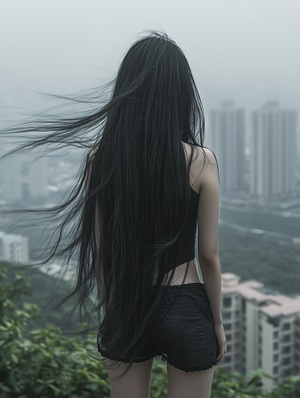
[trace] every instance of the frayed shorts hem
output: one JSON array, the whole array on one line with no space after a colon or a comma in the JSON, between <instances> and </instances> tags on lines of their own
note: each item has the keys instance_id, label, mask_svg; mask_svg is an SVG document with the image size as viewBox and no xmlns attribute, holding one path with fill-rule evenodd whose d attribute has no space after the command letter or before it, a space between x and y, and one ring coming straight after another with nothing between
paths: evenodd
<instances>
[{"instance_id":1,"label":"frayed shorts hem","mask_svg":"<svg viewBox=\"0 0 300 398\"><path fill-rule=\"evenodd\" d=\"M179 370L183 371L187 373L195 372L199 372L211 369L216 366L216 363L212 363L210 366L203 368L204 367L193 369L184 369L180 367L172 361L169 359L163 354L155 354L157 355L152 355L148 357L144 357L136 358L134 362L132 363L142 363L147 361L151 359L159 359L163 362L168 364ZM114 357L105 355L103 352L99 351L102 357L109 360L121 363L124 363L129 364L131 360L124 359L120 360L119 358Z\"/></svg>"}]
</instances>

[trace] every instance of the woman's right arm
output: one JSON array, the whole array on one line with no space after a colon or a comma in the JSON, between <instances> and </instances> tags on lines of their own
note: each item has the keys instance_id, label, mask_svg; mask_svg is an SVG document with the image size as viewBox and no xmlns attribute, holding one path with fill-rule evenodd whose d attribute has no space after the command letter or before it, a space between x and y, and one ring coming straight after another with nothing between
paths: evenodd
<instances>
[{"instance_id":1,"label":"woman's right arm","mask_svg":"<svg viewBox=\"0 0 300 398\"><path fill-rule=\"evenodd\" d=\"M219 349L217 361L221 361L226 351L226 339L223 327L222 319L221 298L221 271L220 260L218 252L218 229L219 207L219 178L217 161L212 151L205 149L207 156L203 170L201 174L199 202L198 209L198 250L199 260L203 278L211 308Z\"/></svg>"}]
</instances>

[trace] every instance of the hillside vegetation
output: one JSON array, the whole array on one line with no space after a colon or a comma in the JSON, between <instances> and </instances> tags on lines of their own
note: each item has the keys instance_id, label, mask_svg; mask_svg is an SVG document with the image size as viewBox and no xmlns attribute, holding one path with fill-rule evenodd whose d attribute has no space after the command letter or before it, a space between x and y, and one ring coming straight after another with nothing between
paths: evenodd
<instances>
[{"instance_id":1,"label":"hillside vegetation","mask_svg":"<svg viewBox=\"0 0 300 398\"><path fill-rule=\"evenodd\" d=\"M30 298L30 290L27 277L18 272L12 272L12 267L0 263L0 398L7 398L65 398L106 398L110 397L110 392L105 362L97 353L96 346L96 331L78 335L74 337L67 337L57 326L51 325L41 328L35 328L29 327L30 320L40 318L40 310L38 306L26 301L23 297ZM212 398L298 398L300 389L300 377L289 377L281 384L276 383L273 392L267 392L262 389L262 372L258 371L244 378L236 373L230 373L218 365L215 374L213 386ZM152 372L152 381L151 398L167 398L167 376L166 365L155 360Z\"/></svg>"},{"instance_id":2,"label":"hillside vegetation","mask_svg":"<svg viewBox=\"0 0 300 398\"><path fill-rule=\"evenodd\" d=\"M278 237L266 234L256 234L250 231L237 229L224 224L220 224L219 229L219 250L222 268L222 272L233 272L240 276L242 280L256 279L264 284L266 288L290 295L296 294L300 294L300 245L295 243L290 239ZM237 212L223 209L221 213L224 221L243 227L250 228L261 229L273 232L279 232L291 236L300 237L300 220L264 214Z\"/></svg>"}]
</instances>

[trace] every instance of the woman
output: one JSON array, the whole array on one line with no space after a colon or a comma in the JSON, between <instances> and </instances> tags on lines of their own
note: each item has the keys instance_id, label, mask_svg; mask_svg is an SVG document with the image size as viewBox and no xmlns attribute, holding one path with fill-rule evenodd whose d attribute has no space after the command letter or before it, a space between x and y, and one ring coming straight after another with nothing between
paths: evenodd
<instances>
[{"instance_id":1,"label":"woman","mask_svg":"<svg viewBox=\"0 0 300 398\"><path fill-rule=\"evenodd\" d=\"M81 306L92 295L96 286L96 307L101 316L98 328L98 350L106 360L113 398L138 398L150 396L150 377L153 358L160 357L168 362L168 391L171 398L209 397L215 365L221 361L226 351L226 344L221 314L220 264L217 237L219 202L219 178L217 161L213 152L203 146L204 130L204 116L201 101L186 58L178 46L164 34L153 32L134 43L123 59L114 84L113 93L106 105L83 117L43 123L39 130L47 133L25 146L29 147L50 144L86 146L90 148L80 181L65 204L54 209L56 214L70 207L61 226L62 233L68 221L73 223L71 240L59 251L56 245L51 256L68 252L69 256L79 248L77 283L74 291ZM204 283L200 281L194 249L197 222L199 257ZM29 125L25 131L35 131L38 127ZM88 135L89 131L95 131L93 138Z\"/></svg>"}]
</instances>

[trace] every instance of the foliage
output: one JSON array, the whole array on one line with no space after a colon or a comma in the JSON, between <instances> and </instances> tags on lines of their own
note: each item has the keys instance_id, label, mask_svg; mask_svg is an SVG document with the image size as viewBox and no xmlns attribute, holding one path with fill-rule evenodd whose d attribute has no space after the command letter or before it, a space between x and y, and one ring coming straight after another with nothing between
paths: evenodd
<instances>
[{"instance_id":1,"label":"foliage","mask_svg":"<svg viewBox=\"0 0 300 398\"><path fill-rule=\"evenodd\" d=\"M268 398L299 398L300 396L300 376L291 376L293 377L288 377L282 384L278 384L274 390L273 392L268 395Z\"/></svg>"},{"instance_id":2,"label":"foliage","mask_svg":"<svg viewBox=\"0 0 300 398\"><path fill-rule=\"evenodd\" d=\"M7 268L0 264L0 398L21 398L60 397L77 398L81 397L100 398L110 397L110 391L105 363L94 357L96 337L93 333L71 337L66 337L57 326L50 325L45 328L28 330L28 322L41 316L40 310L37 305L23 302L24 293L29 293L29 281L27 277L19 272L15 272L14 277L7 284ZM166 396L166 368L157 362L153 368L153 380L152 393L154 398ZM81 325L85 330L89 325Z\"/></svg>"},{"instance_id":3,"label":"foliage","mask_svg":"<svg viewBox=\"0 0 300 398\"><path fill-rule=\"evenodd\" d=\"M91 336L66 337L57 326L50 325L43 329L27 330L29 319L40 317L40 309L35 305L20 301L20 297L28 290L28 278L16 272L14 280L9 284L3 283L6 275L2 266L0 272L1 283L0 288L0 345L1 349L0 360L0 398L68 397L72 398L87 397L98 397L101 390L103 398L110 396L105 367L98 361L91 358L90 350L95 343Z\"/></svg>"},{"instance_id":4,"label":"foliage","mask_svg":"<svg viewBox=\"0 0 300 398\"><path fill-rule=\"evenodd\" d=\"M17 271L7 283L7 268L0 264L0 398L38 398L43 397L52 398L56 397L81 398L105 398L110 397L110 391L105 363L101 357L95 358L96 346L96 337L94 333L80 334L75 337L65 336L57 326L49 325L45 328L33 329L28 327L30 319L41 317L39 306L24 302L24 294L29 292L28 278ZM248 398L252 397L261 398L299 398L300 384L300 377L289 377L282 385L277 385L272 392L265 392L262 388L262 377L266 376L260 371L252 373L248 377L244 377L237 373L231 373L219 365L216 370L213 385L212 398ZM165 364L155 360L152 372L152 381L151 398L167 398L167 372ZM81 325L86 329L88 325Z\"/></svg>"},{"instance_id":5,"label":"foliage","mask_svg":"<svg viewBox=\"0 0 300 398\"><path fill-rule=\"evenodd\" d=\"M154 361L154 365L152 369L151 384L151 398L167 398L167 369L166 365L158 362Z\"/></svg>"},{"instance_id":6,"label":"foliage","mask_svg":"<svg viewBox=\"0 0 300 398\"><path fill-rule=\"evenodd\" d=\"M259 398L267 396L262 392L262 378L263 374L259 372L255 372L247 377L247 378L238 373L231 373L226 369L222 367L218 367L216 370L215 375L213 382L212 393L212 398L243 398L254 397Z\"/></svg>"},{"instance_id":7,"label":"foliage","mask_svg":"<svg viewBox=\"0 0 300 398\"><path fill-rule=\"evenodd\" d=\"M219 366L216 370L213 383L211 398L264 398L300 398L300 376L295 376L287 377L281 385L273 378L274 386L272 391L265 391L263 388L262 378L267 378L272 379L272 377L261 370L257 370L246 376L244 376L236 372L232 373L226 369Z\"/></svg>"},{"instance_id":8,"label":"foliage","mask_svg":"<svg viewBox=\"0 0 300 398\"><path fill-rule=\"evenodd\" d=\"M24 293L21 292L21 300L26 299L33 303L37 303L41 310L41 317L29 320L29 326L32 328L37 328L45 327L50 323L57 325L63 332L74 331L79 325L79 314L76 310L72 316L70 316L74 304L74 300L70 300L56 310L53 308L71 291L72 285L72 281L68 281L48 274L40 271L46 266L42 265L38 267L31 265L25 265L7 264L6 273L7 280L13 282L15 271L20 271L26 275L26 280L28 283L28 287Z\"/></svg>"}]
</instances>

